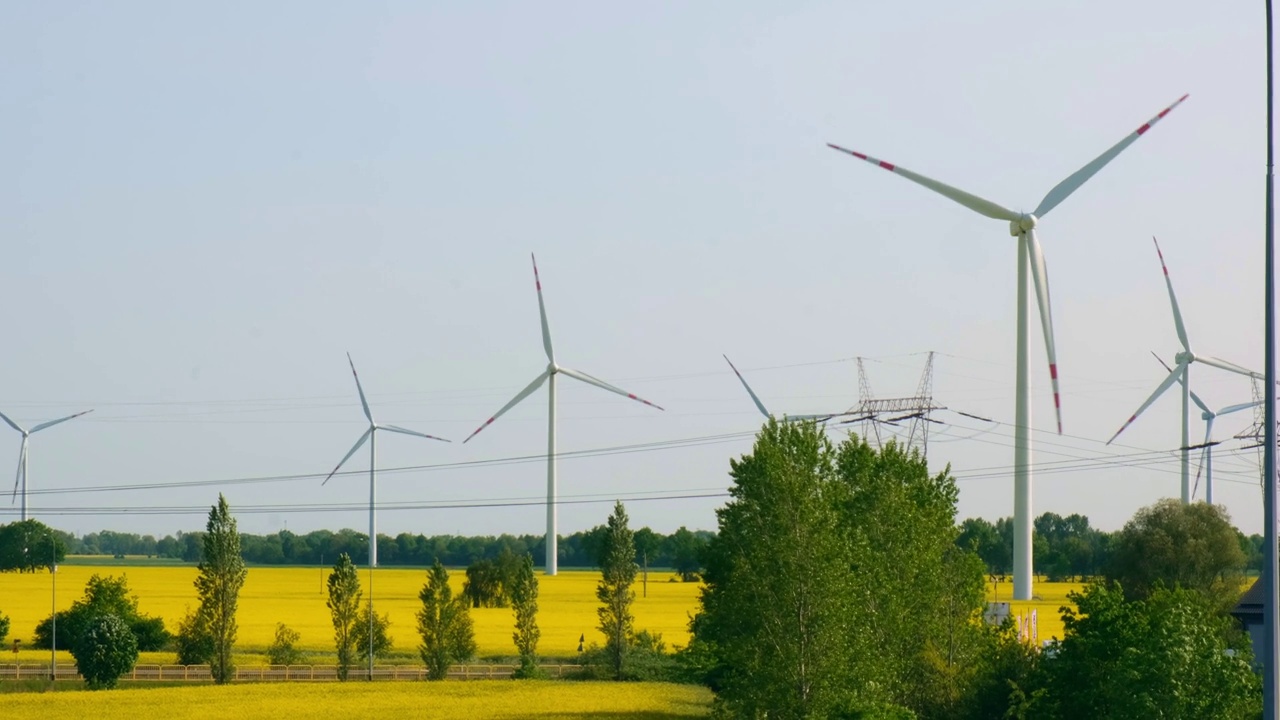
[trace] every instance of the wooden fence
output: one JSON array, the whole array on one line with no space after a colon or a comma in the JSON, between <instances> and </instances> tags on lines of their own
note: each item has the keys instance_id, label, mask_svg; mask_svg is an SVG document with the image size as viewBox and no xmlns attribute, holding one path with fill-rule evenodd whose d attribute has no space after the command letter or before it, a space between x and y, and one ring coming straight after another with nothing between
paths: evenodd
<instances>
[{"instance_id":1,"label":"wooden fence","mask_svg":"<svg viewBox=\"0 0 1280 720\"><path fill-rule=\"evenodd\" d=\"M234 682L338 681L337 667L332 665L293 665L289 666L236 666ZM120 680L180 682L213 682L209 665L148 665L138 664L131 672L121 676ZM509 679L518 666L491 664L452 665L447 676L452 680ZM393 681L426 680L426 667L417 665L385 665L373 667L372 679ZM49 679L51 672L50 664L0 664L0 680ZM560 678L580 669L582 665L541 665L549 677ZM57 680L78 680L80 676L75 665L61 664L57 668ZM370 676L367 666L352 667L347 677L351 680L368 680Z\"/></svg>"}]
</instances>

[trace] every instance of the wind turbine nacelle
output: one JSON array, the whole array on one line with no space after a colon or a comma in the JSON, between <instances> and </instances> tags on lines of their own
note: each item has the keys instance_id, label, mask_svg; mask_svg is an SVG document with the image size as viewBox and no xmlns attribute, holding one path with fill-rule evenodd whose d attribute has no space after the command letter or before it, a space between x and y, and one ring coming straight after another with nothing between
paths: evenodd
<instances>
[{"instance_id":1,"label":"wind turbine nacelle","mask_svg":"<svg viewBox=\"0 0 1280 720\"><path fill-rule=\"evenodd\" d=\"M1018 237L1035 228L1037 224L1037 218L1031 214L1026 214L1016 220L1010 221L1010 232L1011 236Z\"/></svg>"}]
</instances>

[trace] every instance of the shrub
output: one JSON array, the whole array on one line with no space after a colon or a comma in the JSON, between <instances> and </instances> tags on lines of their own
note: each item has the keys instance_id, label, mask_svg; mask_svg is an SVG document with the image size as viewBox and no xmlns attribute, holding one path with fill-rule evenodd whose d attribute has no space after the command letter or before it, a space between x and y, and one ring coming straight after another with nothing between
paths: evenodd
<instances>
[{"instance_id":1,"label":"shrub","mask_svg":"<svg viewBox=\"0 0 1280 720\"><path fill-rule=\"evenodd\" d=\"M208 664L212 661L215 651L215 647L213 637L209 630L207 620L197 611L193 611L188 608L186 614L178 624L178 631L174 638L177 654L177 663L183 665L199 665Z\"/></svg>"},{"instance_id":2,"label":"shrub","mask_svg":"<svg viewBox=\"0 0 1280 720\"><path fill-rule=\"evenodd\" d=\"M6 616L0 613L0 642L3 642L5 638L6 638L10 628L10 619Z\"/></svg>"},{"instance_id":3,"label":"shrub","mask_svg":"<svg viewBox=\"0 0 1280 720\"><path fill-rule=\"evenodd\" d=\"M132 631L119 617L107 614L92 618L71 650L81 675L85 678L89 688L95 690L115 687L118 677L133 668L138 656L137 641Z\"/></svg>"},{"instance_id":4,"label":"shrub","mask_svg":"<svg viewBox=\"0 0 1280 720\"><path fill-rule=\"evenodd\" d=\"M275 639L266 652L271 665L292 665L301 664L303 657L302 652L295 647L300 638L300 633L291 629L283 623L277 623Z\"/></svg>"}]
</instances>

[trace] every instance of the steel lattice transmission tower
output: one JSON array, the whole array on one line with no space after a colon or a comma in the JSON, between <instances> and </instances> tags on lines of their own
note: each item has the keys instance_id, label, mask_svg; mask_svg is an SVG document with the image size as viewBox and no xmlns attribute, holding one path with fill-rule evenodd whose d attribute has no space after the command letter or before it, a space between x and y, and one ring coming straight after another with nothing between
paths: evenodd
<instances>
[{"instance_id":1,"label":"steel lattice transmission tower","mask_svg":"<svg viewBox=\"0 0 1280 720\"><path fill-rule=\"evenodd\" d=\"M869 443L874 439L876 447L881 447L884 441L881 432L881 425L900 427L907 422L905 433L894 435L909 449L916 448L927 459L929 424L939 422L929 417L930 411L946 409L935 404L932 394L932 383L934 352L929 350L920 381L914 395L906 397L886 398L877 398L872 393L863 357L856 357L859 380L859 403L846 412L854 418L845 423L867 426L862 434Z\"/></svg>"}]
</instances>

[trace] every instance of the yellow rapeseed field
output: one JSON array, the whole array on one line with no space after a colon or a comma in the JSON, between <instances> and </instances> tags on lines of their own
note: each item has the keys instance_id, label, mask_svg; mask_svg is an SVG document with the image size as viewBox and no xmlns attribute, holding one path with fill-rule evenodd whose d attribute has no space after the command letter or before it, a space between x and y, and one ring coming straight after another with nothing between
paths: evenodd
<instances>
[{"instance_id":1,"label":"yellow rapeseed field","mask_svg":"<svg viewBox=\"0 0 1280 720\"><path fill-rule=\"evenodd\" d=\"M276 622L283 622L300 633L302 650L332 655L333 632L323 584L327 569L288 567L251 567L240 597L237 651L246 655L241 662L266 662L261 655L274 638ZM595 571L564 571L553 577L538 575L540 587L538 622L541 629L540 654L572 660L577 654L579 637L603 644L604 638L597 630L595 588L600 576ZM198 604L193 584L197 569L189 566L148 566L114 567L62 565L57 577L57 607L63 609L82 596L86 581L93 573L126 577L143 613L162 617L171 631L187 608ZM662 633L669 647L688 643L688 616L697 606L698 583L667 582L671 574L650 572L646 598L638 581L635 607L636 627ZM390 614L394 653L407 660L417 657L416 611L421 607L418 594L427 577L424 569L378 568L373 575L375 611ZM46 572L34 574L0 573L0 611L12 619L10 636L29 644L37 623L51 614L51 576ZM512 611L509 607L472 609L480 657L514 656ZM18 659L23 662L47 662L48 651L23 650ZM172 663L173 653L143 653L140 663ZM450 571L451 586L459 593L466 574L461 570ZM369 573L361 570L362 589L368 593ZM13 659L12 653L5 653L0 662ZM70 655L59 655L70 663Z\"/></svg>"},{"instance_id":2,"label":"yellow rapeseed field","mask_svg":"<svg viewBox=\"0 0 1280 720\"><path fill-rule=\"evenodd\" d=\"M529 718L548 720L563 718L625 718L629 720L659 720L708 716L712 693L704 687L655 683L622 683L519 681L471 682L426 683L280 683L146 688L132 687L100 692L18 693L3 695L3 714L12 717L127 717L136 720L159 718L166 720L238 718L330 718L339 717L486 718L494 720Z\"/></svg>"},{"instance_id":3,"label":"yellow rapeseed field","mask_svg":"<svg viewBox=\"0 0 1280 720\"><path fill-rule=\"evenodd\" d=\"M237 663L265 664L264 651L274 638L276 622L284 622L301 634L300 647L319 663L332 663L332 628L325 602L325 568L251 567L240 601ZM542 631L539 654L573 663L581 634L590 642L604 643L597 627L595 588L600 575L593 571L570 570L553 577L538 576L540 587L538 623ZM84 584L93 573L126 577L144 613L162 616L171 631L188 606L196 605L194 566L136 566L114 567L64 565L59 569L57 603L61 610L83 595ZM10 637L0 662L47 663L49 652L24 649L16 658L10 651L12 638L29 646L36 624L51 612L50 574L0 574L0 611L12 619ZM374 572L374 596L377 612L391 614L394 661L417 662L415 613L420 605L417 595L427 577L424 569L381 568ZM650 572L647 598L637 584L636 627L661 633L670 648L688 643L687 618L697 609L698 583L668 582L672 575ZM1012 613L1027 615L1033 607L1037 612L1040 640L1063 636L1059 607L1068 604L1067 592L1083 589L1081 583L1036 583L1034 601L1011 602ZM511 657L515 652L511 637L513 620L510 608L472 609L480 658ZM987 599L1009 601L1013 587L1008 582L987 586ZM173 663L172 652L143 653L138 661L150 664ZM449 574L456 593L460 592L465 573L456 569ZM369 590L368 570L361 570L362 589ZM72 663L69 653L59 652L59 662Z\"/></svg>"}]
</instances>

